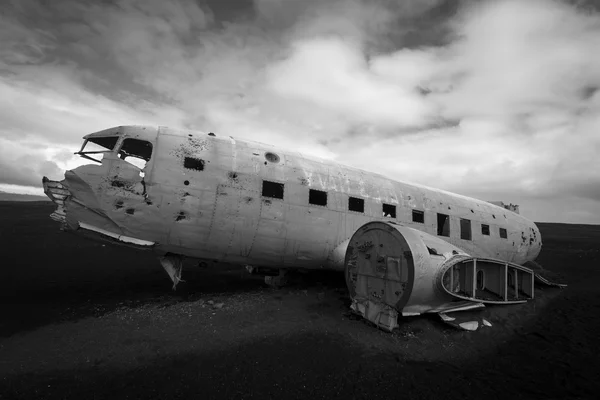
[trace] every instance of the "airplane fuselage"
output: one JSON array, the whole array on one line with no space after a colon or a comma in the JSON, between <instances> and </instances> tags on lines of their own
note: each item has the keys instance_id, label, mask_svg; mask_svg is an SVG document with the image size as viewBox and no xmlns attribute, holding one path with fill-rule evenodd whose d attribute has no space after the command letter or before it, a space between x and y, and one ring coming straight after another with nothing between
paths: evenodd
<instances>
[{"instance_id":1,"label":"airplane fuselage","mask_svg":"<svg viewBox=\"0 0 600 400\"><path fill-rule=\"evenodd\" d=\"M105 152L100 164L84 165L66 173L63 183L72 195L65 203L67 227L76 231L83 225L152 244L155 252L179 254L196 258L274 268L343 269L345 253L349 239L359 227L370 221L393 221L440 237L473 256L494 258L520 264L536 258L541 248L541 236L534 223L515 213L487 202L423 186L401 182L373 173L262 144L235 139L231 137L159 127L126 126L108 129L85 137L96 142L116 140L110 151ZM146 142L150 152L143 171L117 155L127 139L128 153L132 154Z\"/></svg>"}]
</instances>

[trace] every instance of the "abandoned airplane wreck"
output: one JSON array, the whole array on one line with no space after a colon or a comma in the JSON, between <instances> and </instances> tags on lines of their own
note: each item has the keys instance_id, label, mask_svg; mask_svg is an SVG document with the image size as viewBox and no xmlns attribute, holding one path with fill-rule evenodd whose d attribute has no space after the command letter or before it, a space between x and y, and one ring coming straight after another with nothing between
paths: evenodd
<instances>
[{"instance_id":1,"label":"abandoned airplane wreck","mask_svg":"<svg viewBox=\"0 0 600 400\"><path fill-rule=\"evenodd\" d=\"M440 190L393 180L383 176L271 146L208 133L147 126L119 126L87 135L78 154L91 162L67 172L61 182L43 178L44 192L58 205L51 218L61 223L62 229L105 241L154 251L176 287L181 280L183 257L253 266L280 271L278 276L266 276L266 282L275 286L284 284L286 272L291 269L328 269L345 271L353 310L382 328L393 330L397 317L436 312L446 321L448 312L481 307L486 303L512 304L534 299L533 282L551 284L525 265L535 260L542 247L540 232L534 223L504 207Z\"/></svg>"}]
</instances>

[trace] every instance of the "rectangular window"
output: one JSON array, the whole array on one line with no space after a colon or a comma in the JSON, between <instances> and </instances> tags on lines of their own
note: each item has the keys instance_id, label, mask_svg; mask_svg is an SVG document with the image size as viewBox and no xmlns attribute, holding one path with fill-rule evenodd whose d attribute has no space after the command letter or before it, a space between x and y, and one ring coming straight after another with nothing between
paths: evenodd
<instances>
[{"instance_id":1,"label":"rectangular window","mask_svg":"<svg viewBox=\"0 0 600 400\"><path fill-rule=\"evenodd\" d=\"M486 235L489 236L490 234L490 229L489 225L483 224L482 223L481 228L482 235Z\"/></svg>"},{"instance_id":2,"label":"rectangular window","mask_svg":"<svg viewBox=\"0 0 600 400\"><path fill-rule=\"evenodd\" d=\"M466 240L472 240L471 221L467 219L460 219L460 221L461 239Z\"/></svg>"},{"instance_id":3,"label":"rectangular window","mask_svg":"<svg viewBox=\"0 0 600 400\"><path fill-rule=\"evenodd\" d=\"M325 206L327 205L327 192L318 190L310 189L309 192L309 203L312 204L316 205Z\"/></svg>"},{"instance_id":4,"label":"rectangular window","mask_svg":"<svg viewBox=\"0 0 600 400\"><path fill-rule=\"evenodd\" d=\"M450 235L450 220L448 215L438 213L437 216L437 235L449 237Z\"/></svg>"},{"instance_id":5,"label":"rectangular window","mask_svg":"<svg viewBox=\"0 0 600 400\"><path fill-rule=\"evenodd\" d=\"M350 211L354 211L364 213L364 199L357 198L353 197L349 197L349 201L348 208Z\"/></svg>"},{"instance_id":6,"label":"rectangular window","mask_svg":"<svg viewBox=\"0 0 600 400\"><path fill-rule=\"evenodd\" d=\"M150 142L138 139L128 138L124 140L119 153L119 157L123 160L143 170L150 159L152 154L152 145Z\"/></svg>"},{"instance_id":7,"label":"rectangular window","mask_svg":"<svg viewBox=\"0 0 600 400\"><path fill-rule=\"evenodd\" d=\"M396 206L383 203L382 208L383 215L384 217L395 218L396 218Z\"/></svg>"},{"instance_id":8,"label":"rectangular window","mask_svg":"<svg viewBox=\"0 0 600 400\"><path fill-rule=\"evenodd\" d=\"M262 196L280 199L284 199L284 184L280 183L273 182L267 181L263 181Z\"/></svg>"},{"instance_id":9,"label":"rectangular window","mask_svg":"<svg viewBox=\"0 0 600 400\"><path fill-rule=\"evenodd\" d=\"M119 153L120 158L125 159L130 156L135 157L141 159L145 161L149 161L151 157L152 151L152 144L147 141L136 139L128 138L124 140Z\"/></svg>"},{"instance_id":10,"label":"rectangular window","mask_svg":"<svg viewBox=\"0 0 600 400\"><path fill-rule=\"evenodd\" d=\"M412 210L412 218L413 222L420 223L424 223L424 212L419 210Z\"/></svg>"},{"instance_id":11,"label":"rectangular window","mask_svg":"<svg viewBox=\"0 0 600 400\"><path fill-rule=\"evenodd\" d=\"M504 228L499 228L499 232L500 238L505 238L506 240L507 236L507 230Z\"/></svg>"},{"instance_id":12,"label":"rectangular window","mask_svg":"<svg viewBox=\"0 0 600 400\"><path fill-rule=\"evenodd\" d=\"M197 170L201 172L204 168L205 163L204 160L190 157L185 157L184 160L184 168L189 169Z\"/></svg>"}]
</instances>

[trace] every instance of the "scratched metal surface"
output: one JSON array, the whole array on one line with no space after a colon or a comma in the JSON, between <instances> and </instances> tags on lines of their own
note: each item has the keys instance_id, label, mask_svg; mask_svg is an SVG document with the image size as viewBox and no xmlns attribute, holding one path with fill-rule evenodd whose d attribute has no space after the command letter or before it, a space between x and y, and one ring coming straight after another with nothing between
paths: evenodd
<instances>
[{"instance_id":1,"label":"scratched metal surface","mask_svg":"<svg viewBox=\"0 0 600 400\"><path fill-rule=\"evenodd\" d=\"M239 140L223 135L211 136L203 132L177 130L164 127L127 126L108 129L88 136L120 135L118 147L124 138L136 138L150 141L153 145L153 154L144 171L144 178L140 177L139 169L111 154L105 154L102 164L86 165L75 169L67 182L81 202L96 212L72 203L67 205L67 220L74 226L80 221L130 236L158 243L156 252L173 252L194 257L275 267L332 268L341 270L348 239L361 225L374 220L393 220L382 216L382 203L396 205L396 222L433 235L437 235L436 212L450 215L450 237L442 239L474 256L496 258L520 264L537 256L541 247L541 238L535 225L519 215L486 202L428 187L391 180L383 176L263 144ZM284 183L284 199L268 198L261 195L262 180ZM327 191L327 206L309 205L309 189ZM460 218L472 220L472 241L459 239ZM348 196L365 199L364 213L348 211ZM202 160L202 170L183 168L186 157ZM412 209L425 211L425 223L412 222ZM480 222L490 225L491 236L481 235ZM278 162L270 162L264 157L267 152L275 153L279 158ZM498 231L500 227L508 229L508 239L499 238Z\"/></svg>"}]
</instances>

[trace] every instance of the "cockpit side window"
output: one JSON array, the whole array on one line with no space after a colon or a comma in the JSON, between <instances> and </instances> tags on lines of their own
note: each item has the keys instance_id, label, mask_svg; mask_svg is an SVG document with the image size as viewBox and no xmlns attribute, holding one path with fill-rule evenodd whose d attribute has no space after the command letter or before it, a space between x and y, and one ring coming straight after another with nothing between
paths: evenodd
<instances>
[{"instance_id":1,"label":"cockpit side window","mask_svg":"<svg viewBox=\"0 0 600 400\"><path fill-rule=\"evenodd\" d=\"M145 169L146 163L150 160L152 153L152 144L147 141L136 139L128 138L124 140L120 150L119 151L119 157L125 161L141 169Z\"/></svg>"},{"instance_id":2,"label":"cockpit side window","mask_svg":"<svg viewBox=\"0 0 600 400\"><path fill-rule=\"evenodd\" d=\"M90 156L90 154L98 154L107 153L113 150L119 138L118 136L112 136L108 137L94 137L87 139L79 152L75 153L81 156L94 161L101 163L100 159Z\"/></svg>"}]
</instances>

